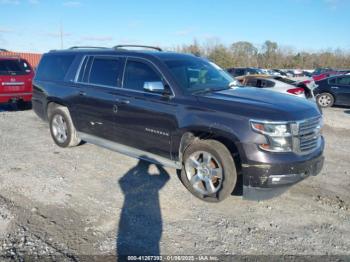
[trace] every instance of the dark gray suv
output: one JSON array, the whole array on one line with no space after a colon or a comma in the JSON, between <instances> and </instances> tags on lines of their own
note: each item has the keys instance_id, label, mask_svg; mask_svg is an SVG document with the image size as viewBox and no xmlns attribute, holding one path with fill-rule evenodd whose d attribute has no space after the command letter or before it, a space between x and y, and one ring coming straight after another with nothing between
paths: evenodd
<instances>
[{"instance_id":1,"label":"dark gray suv","mask_svg":"<svg viewBox=\"0 0 350 262\"><path fill-rule=\"evenodd\" d=\"M225 199L240 185L237 181L243 181L243 194L256 194L292 185L306 177L318 174L323 166L323 157L324 141L320 132L322 125L322 114L314 103L287 95L260 89L234 87L235 80L225 71L210 61L190 55L160 51L157 47L152 51L137 51L127 50L128 46L118 46L114 48L76 48L60 51L52 51L43 55L34 80L33 108L38 116L49 122L52 137L58 146L67 147L78 145L82 140L91 143L135 157L181 170L181 180L191 193L203 200L213 202Z\"/></svg>"}]
</instances>

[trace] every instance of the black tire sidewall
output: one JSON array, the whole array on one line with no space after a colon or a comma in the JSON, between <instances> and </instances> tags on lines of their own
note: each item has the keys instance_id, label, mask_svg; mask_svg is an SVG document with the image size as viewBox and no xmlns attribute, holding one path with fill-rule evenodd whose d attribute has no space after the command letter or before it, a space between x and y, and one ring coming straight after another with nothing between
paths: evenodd
<instances>
[{"instance_id":1,"label":"black tire sidewall","mask_svg":"<svg viewBox=\"0 0 350 262\"><path fill-rule=\"evenodd\" d=\"M64 148L69 146L70 142L72 139L72 126L70 118L65 111L60 108L56 108L52 113L50 116L50 122L49 120L50 126L50 132L53 139L55 143L59 146ZM60 143L56 138L53 133L52 122L55 115L61 115L64 119L67 124L67 138L65 142L64 143Z\"/></svg>"},{"instance_id":2,"label":"black tire sidewall","mask_svg":"<svg viewBox=\"0 0 350 262\"><path fill-rule=\"evenodd\" d=\"M316 99L317 99L317 103L320 107L324 108L331 107L335 104L334 103L335 100L333 95L329 93L322 93L318 95ZM320 97L325 95L328 96L332 99L331 100L330 104L326 106L322 106L319 102Z\"/></svg>"},{"instance_id":3,"label":"black tire sidewall","mask_svg":"<svg viewBox=\"0 0 350 262\"><path fill-rule=\"evenodd\" d=\"M234 162L231 154L225 146L219 142L212 140L201 140L190 145L186 150L184 154L184 161L180 176L181 180L184 185L192 194L198 198L207 202L219 202L227 198L233 191L235 187L237 180L237 174ZM196 191L188 179L185 168L185 164L186 160L190 155L197 151L205 151L213 155L220 163L223 169L223 178L222 185L218 192L214 194L209 196L205 196Z\"/></svg>"}]
</instances>

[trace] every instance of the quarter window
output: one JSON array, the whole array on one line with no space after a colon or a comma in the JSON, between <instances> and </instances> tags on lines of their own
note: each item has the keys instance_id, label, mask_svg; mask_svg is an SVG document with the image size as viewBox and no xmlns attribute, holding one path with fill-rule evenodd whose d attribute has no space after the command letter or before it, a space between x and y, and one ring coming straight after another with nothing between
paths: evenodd
<instances>
[{"instance_id":1,"label":"quarter window","mask_svg":"<svg viewBox=\"0 0 350 262\"><path fill-rule=\"evenodd\" d=\"M42 58L42 61L41 61L36 75L37 79L41 80L58 81L63 81L75 57L75 55L47 55Z\"/></svg>"},{"instance_id":2,"label":"quarter window","mask_svg":"<svg viewBox=\"0 0 350 262\"><path fill-rule=\"evenodd\" d=\"M331 84L336 84L336 80L338 80L336 78L332 78L328 80L328 83Z\"/></svg>"},{"instance_id":3,"label":"quarter window","mask_svg":"<svg viewBox=\"0 0 350 262\"><path fill-rule=\"evenodd\" d=\"M147 82L161 82L162 80L158 73L151 67L143 62L128 60L126 66L124 80L124 88L139 91L144 91L144 83Z\"/></svg>"},{"instance_id":4,"label":"quarter window","mask_svg":"<svg viewBox=\"0 0 350 262\"><path fill-rule=\"evenodd\" d=\"M122 65L119 59L118 58L100 57L95 57L91 66L90 74L89 79L89 83L100 85L108 86L117 87L118 83L118 78L121 71Z\"/></svg>"}]
</instances>

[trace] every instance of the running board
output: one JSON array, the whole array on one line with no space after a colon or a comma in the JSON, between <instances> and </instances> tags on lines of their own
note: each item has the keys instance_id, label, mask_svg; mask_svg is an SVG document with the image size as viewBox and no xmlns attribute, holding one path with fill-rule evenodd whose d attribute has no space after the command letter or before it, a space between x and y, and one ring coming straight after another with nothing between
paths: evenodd
<instances>
[{"instance_id":1,"label":"running board","mask_svg":"<svg viewBox=\"0 0 350 262\"><path fill-rule=\"evenodd\" d=\"M158 155L141 150L137 149L127 146L114 142L101 138L88 134L81 132L77 132L79 137L84 141L114 151L136 158L151 162L155 164L178 169L182 169L182 163L174 161Z\"/></svg>"}]
</instances>

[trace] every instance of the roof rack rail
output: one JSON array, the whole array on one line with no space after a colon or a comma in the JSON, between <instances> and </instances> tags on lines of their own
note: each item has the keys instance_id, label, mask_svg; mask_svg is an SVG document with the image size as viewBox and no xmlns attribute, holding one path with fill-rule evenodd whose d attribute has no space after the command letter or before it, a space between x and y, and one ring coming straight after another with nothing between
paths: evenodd
<instances>
[{"instance_id":1,"label":"roof rack rail","mask_svg":"<svg viewBox=\"0 0 350 262\"><path fill-rule=\"evenodd\" d=\"M152 46L142 45L117 45L113 47L115 48L113 49L123 49L125 47L133 47L152 49L162 52L160 51L164 51L159 47Z\"/></svg>"},{"instance_id":2,"label":"roof rack rail","mask_svg":"<svg viewBox=\"0 0 350 262\"><path fill-rule=\"evenodd\" d=\"M110 49L106 47L89 46L72 46L74 47L70 47L69 50L78 49Z\"/></svg>"}]
</instances>

